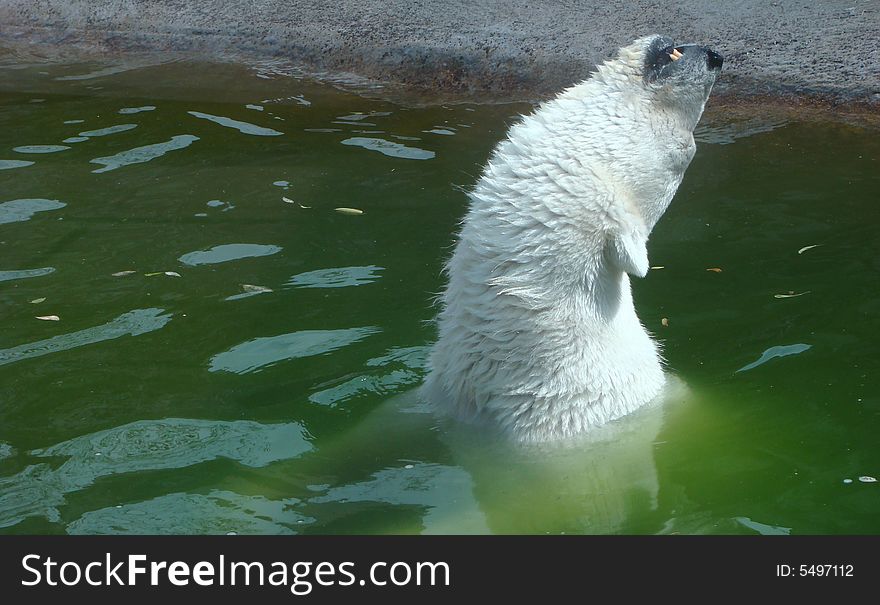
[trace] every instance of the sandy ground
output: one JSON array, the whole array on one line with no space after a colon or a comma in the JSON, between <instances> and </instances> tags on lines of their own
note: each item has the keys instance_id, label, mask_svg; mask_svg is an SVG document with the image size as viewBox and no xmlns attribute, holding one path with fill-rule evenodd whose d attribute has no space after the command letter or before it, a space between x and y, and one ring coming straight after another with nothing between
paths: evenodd
<instances>
[{"instance_id":1,"label":"sandy ground","mask_svg":"<svg viewBox=\"0 0 880 605\"><path fill-rule=\"evenodd\" d=\"M880 106L880 0L764 1L621 2L498 0L471 2L448 0L365 0L329 2L294 0L150 0L0 0L0 46L74 54L167 51L195 54L208 60L241 57L280 57L315 71L347 72L436 94L465 98L536 99L585 77L596 63L633 38L650 33L664 33L679 42L694 41L711 46L726 56L725 72L714 94L730 100L758 100L770 97L788 103L857 107L876 111Z\"/></svg>"}]
</instances>

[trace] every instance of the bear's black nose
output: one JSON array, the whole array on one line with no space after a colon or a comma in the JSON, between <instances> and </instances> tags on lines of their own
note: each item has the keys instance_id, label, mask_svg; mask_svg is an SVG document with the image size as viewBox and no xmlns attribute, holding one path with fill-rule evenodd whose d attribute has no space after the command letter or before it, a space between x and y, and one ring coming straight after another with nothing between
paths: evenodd
<instances>
[{"instance_id":1,"label":"bear's black nose","mask_svg":"<svg viewBox=\"0 0 880 605\"><path fill-rule=\"evenodd\" d=\"M723 64L723 56L716 52L710 49L707 49L707 59L706 59L708 68L712 70L720 70Z\"/></svg>"}]
</instances>

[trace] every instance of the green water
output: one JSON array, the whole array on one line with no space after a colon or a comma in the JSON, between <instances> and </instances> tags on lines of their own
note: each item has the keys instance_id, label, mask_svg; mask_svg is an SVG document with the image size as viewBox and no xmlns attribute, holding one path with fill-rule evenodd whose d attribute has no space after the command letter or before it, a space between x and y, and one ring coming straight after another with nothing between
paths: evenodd
<instances>
[{"instance_id":1,"label":"green water","mask_svg":"<svg viewBox=\"0 0 880 605\"><path fill-rule=\"evenodd\" d=\"M730 120L716 113L700 128L698 153L670 210L656 228L649 247L653 270L635 285L636 305L645 324L663 341L669 367L689 386L684 401L638 414L573 451L516 450L409 409L433 335L431 297L442 287L441 266L467 201L463 192L523 105L409 107L371 99L291 76L270 65L257 69L184 63L139 66L55 64L6 55L0 69L0 531L8 533L354 533L367 532L880 533L880 485L858 479L880 476L880 411L876 348L880 332L877 132L834 123L790 122L760 114Z\"/></svg>"}]
</instances>

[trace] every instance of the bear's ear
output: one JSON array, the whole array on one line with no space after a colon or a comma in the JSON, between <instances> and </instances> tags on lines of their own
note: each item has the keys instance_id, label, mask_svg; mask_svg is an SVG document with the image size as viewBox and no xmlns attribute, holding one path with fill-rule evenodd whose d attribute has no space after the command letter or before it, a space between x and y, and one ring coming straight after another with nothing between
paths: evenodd
<instances>
[{"instance_id":1,"label":"bear's ear","mask_svg":"<svg viewBox=\"0 0 880 605\"><path fill-rule=\"evenodd\" d=\"M606 244L606 255L610 263L620 270L637 277L645 277L649 268L646 244L647 244L647 237L642 230L633 225L629 225L627 229L612 235Z\"/></svg>"}]
</instances>

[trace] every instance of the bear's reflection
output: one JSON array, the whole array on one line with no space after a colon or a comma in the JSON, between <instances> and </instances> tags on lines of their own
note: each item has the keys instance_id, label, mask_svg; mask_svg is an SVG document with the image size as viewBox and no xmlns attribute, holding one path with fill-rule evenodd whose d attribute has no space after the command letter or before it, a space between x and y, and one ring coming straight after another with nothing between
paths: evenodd
<instances>
[{"instance_id":1,"label":"bear's reflection","mask_svg":"<svg viewBox=\"0 0 880 605\"><path fill-rule=\"evenodd\" d=\"M414 395L397 399L366 418L354 431L320 447L318 453L302 461L310 468L299 467L298 477L315 477L319 493L305 502L302 512L318 520L308 531L320 533L330 518L360 511L366 505L382 504L389 519L395 518L391 509L402 507L420 510L419 523L373 527L374 531L393 533L414 531L445 534L476 533L626 533L644 531L643 522L657 507L658 483L653 451L663 424L664 405L653 405L599 428L577 441L554 446L524 446L493 437L484 429L439 420L414 401ZM449 459L438 460L438 448L447 453ZM333 503L329 518L327 505Z\"/></svg>"}]
</instances>

